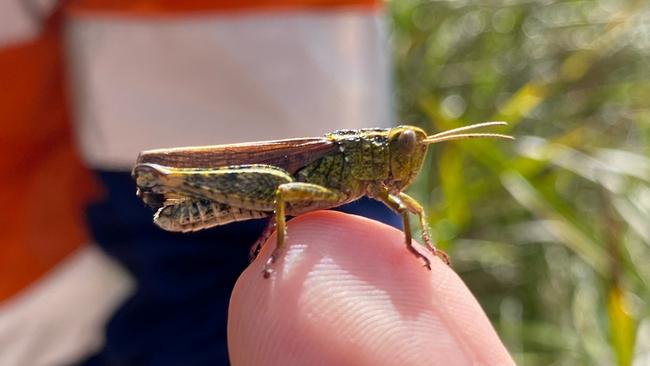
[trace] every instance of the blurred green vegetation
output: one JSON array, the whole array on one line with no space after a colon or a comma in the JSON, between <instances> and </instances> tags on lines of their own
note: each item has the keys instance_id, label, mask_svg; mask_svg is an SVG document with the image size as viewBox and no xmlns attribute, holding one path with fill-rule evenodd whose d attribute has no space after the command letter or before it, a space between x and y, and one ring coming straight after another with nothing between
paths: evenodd
<instances>
[{"instance_id":1,"label":"blurred green vegetation","mask_svg":"<svg viewBox=\"0 0 650 366\"><path fill-rule=\"evenodd\" d=\"M397 0L388 3L394 59L397 108L401 122L422 125L429 133L485 120L506 120L511 126L494 130L517 136L517 141L481 140L446 142L433 146L424 171L410 192L426 205L433 235L452 257L455 268L479 300L519 365L650 365L650 1L521 1L439 1Z\"/></svg>"}]
</instances>

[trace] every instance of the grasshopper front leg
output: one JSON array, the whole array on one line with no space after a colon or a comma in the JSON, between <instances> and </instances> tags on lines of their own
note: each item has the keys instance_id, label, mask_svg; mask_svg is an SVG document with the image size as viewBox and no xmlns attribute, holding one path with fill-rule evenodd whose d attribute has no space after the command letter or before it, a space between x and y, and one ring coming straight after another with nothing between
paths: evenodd
<instances>
[{"instance_id":1,"label":"grasshopper front leg","mask_svg":"<svg viewBox=\"0 0 650 366\"><path fill-rule=\"evenodd\" d=\"M443 251L437 248L430 239L427 222L424 209L415 199L404 193L400 192L397 196L410 212L417 216L420 224L422 240L423 240L426 248L433 254L441 259L448 265L450 265L449 256Z\"/></svg>"},{"instance_id":2,"label":"grasshopper front leg","mask_svg":"<svg viewBox=\"0 0 650 366\"><path fill-rule=\"evenodd\" d=\"M374 195L375 197L401 216L403 223L403 230L405 238L405 244L408 250L415 256L423 260L427 269L431 270L430 260L425 256L419 252L413 247L410 224L408 215L409 211L408 206L397 196L390 194L385 188L380 188Z\"/></svg>"},{"instance_id":3,"label":"grasshopper front leg","mask_svg":"<svg viewBox=\"0 0 650 366\"><path fill-rule=\"evenodd\" d=\"M269 278L272 272L271 267L276 261L284 247L287 235L286 228L286 203L302 203L308 206L312 203L314 207L322 206L328 203L335 205L343 202L347 199L347 195L342 192L311 183L295 182L282 184L277 188L275 196L275 225L277 233L277 243L276 247L267 261L264 267L263 274L264 278Z\"/></svg>"}]
</instances>

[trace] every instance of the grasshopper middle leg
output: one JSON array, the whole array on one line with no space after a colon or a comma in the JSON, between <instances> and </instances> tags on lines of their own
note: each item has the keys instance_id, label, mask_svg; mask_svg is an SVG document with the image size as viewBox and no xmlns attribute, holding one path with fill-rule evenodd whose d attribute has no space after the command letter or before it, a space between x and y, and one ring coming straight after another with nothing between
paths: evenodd
<instances>
[{"instance_id":1,"label":"grasshopper middle leg","mask_svg":"<svg viewBox=\"0 0 650 366\"><path fill-rule=\"evenodd\" d=\"M420 224L422 240L423 240L426 248L433 254L443 260L446 264L450 264L449 256L443 251L437 248L433 243L430 238L426 218L423 207L414 199L408 195L404 193L399 193L398 197L401 201L411 213L415 214L418 218Z\"/></svg>"},{"instance_id":2,"label":"grasshopper middle leg","mask_svg":"<svg viewBox=\"0 0 650 366\"><path fill-rule=\"evenodd\" d=\"M277 188L275 198L275 225L277 233L277 245L265 264L263 272L264 277L267 278L271 275L272 271L271 267L275 262L283 249L287 237L285 215L286 217L286 203L299 203L307 207L319 208L325 206L329 203L334 205L345 201L347 196L342 192L314 184L300 182L284 183Z\"/></svg>"}]
</instances>

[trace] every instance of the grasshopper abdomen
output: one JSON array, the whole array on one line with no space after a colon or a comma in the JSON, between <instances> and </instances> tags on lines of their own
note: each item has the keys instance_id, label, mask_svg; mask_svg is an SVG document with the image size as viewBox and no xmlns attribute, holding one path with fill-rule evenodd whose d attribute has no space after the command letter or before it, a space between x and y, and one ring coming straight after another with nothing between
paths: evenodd
<instances>
[{"instance_id":1,"label":"grasshopper abdomen","mask_svg":"<svg viewBox=\"0 0 650 366\"><path fill-rule=\"evenodd\" d=\"M175 202L171 201L159 209L154 216L154 223L163 229L168 231L183 232L190 232L230 223L232 222L263 218L272 215L272 212L257 211L240 208L209 200L185 198Z\"/></svg>"}]
</instances>

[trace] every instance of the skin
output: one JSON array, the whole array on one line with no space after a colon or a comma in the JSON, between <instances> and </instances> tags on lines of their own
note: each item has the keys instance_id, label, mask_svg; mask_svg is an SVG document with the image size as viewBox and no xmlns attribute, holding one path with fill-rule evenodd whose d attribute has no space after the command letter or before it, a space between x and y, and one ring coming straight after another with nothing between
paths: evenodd
<instances>
[{"instance_id":1,"label":"skin","mask_svg":"<svg viewBox=\"0 0 650 366\"><path fill-rule=\"evenodd\" d=\"M228 328L230 357L232 365L515 365L478 303L458 276L440 260L421 250L431 261L432 271L426 270L418 259L405 249L403 232L372 220L332 211L319 211L297 217L289 223L287 246L274 268L271 278L264 280L260 274L276 240L275 235L270 237L258 257L238 280L231 298Z\"/></svg>"}]
</instances>

